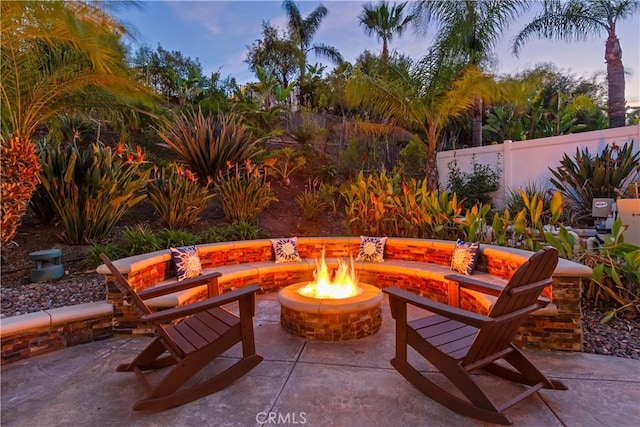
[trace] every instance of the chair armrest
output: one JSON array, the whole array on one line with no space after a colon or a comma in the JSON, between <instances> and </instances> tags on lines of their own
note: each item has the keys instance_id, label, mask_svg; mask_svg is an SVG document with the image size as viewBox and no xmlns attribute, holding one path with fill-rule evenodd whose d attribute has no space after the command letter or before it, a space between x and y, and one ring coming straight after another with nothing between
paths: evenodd
<instances>
[{"instance_id":1,"label":"chair armrest","mask_svg":"<svg viewBox=\"0 0 640 427\"><path fill-rule=\"evenodd\" d=\"M461 287L473 290L479 292L494 296L498 296L503 291L504 287L499 285L472 278L468 276L453 274L444 276L445 279L457 282Z\"/></svg>"},{"instance_id":2,"label":"chair armrest","mask_svg":"<svg viewBox=\"0 0 640 427\"><path fill-rule=\"evenodd\" d=\"M168 294L191 288L200 285L205 284L210 280L221 276L221 273L217 272L205 274L178 282L145 289L141 291L137 292L139 297L144 300Z\"/></svg>"},{"instance_id":3,"label":"chair armrest","mask_svg":"<svg viewBox=\"0 0 640 427\"><path fill-rule=\"evenodd\" d=\"M260 290L260 287L256 285L250 285L234 291L232 291L216 297L206 299L198 302L145 315L141 316L141 320L148 322L165 322L203 311L248 297L253 297L256 292Z\"/></svg>"},{"instance_id":4,"label":"chair armrest","mask_svg":"<svg viewBox=\"0 0 640 427\"><path fill-rule=\"evenodd\" d=\"M383 289L383 292L389 294L389 297L429 311L461 322L473 326L480 327L488 323L494 322L493 318L485 316L465 310L464 310L421 297L411 292L397 288L392 287Z\"/></svg>"}]
</instances>

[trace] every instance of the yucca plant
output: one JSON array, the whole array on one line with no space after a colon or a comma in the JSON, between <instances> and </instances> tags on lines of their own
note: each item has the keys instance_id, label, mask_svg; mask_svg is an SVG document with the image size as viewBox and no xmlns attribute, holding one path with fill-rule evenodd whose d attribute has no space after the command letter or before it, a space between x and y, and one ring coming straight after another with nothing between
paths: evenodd
<instances>
[{"instance_id":1,"label":"yucca plant","mask_svg":"<svg viewBox=\"0 0 640 427\"><path fill-rule=\"evenodd\" d=\"M207 187L200 184L196 176L190 170L171 164L167 167L157 168L152 171L151 179L147 186L149 198L160 218L163 225L170 229L184 229L194 224L198 219L201 212L205 209L207 201L216 196L209 191Z\"/></svg>"},{"instance_id":2,"label":"yucca plant","mask_svg":"<svg viewBox=\"0 0 640 427\"><path fill-rule=\"evenodd\" d=\"M205 116L200 109L196 112L194 110L184 113L173 113L173 117L159 127L156 131L163 142L163 146L170 147L198 177L202 185L207 185L209 179L217 179L220 172L226 172L228 165L235 164L251 158L256 154L256 141L250 129L243 121L241 117L230 113L221 113L216 116Z\"/></svg>"},{"instance_id":3,"label":"yucca plant","mask_svg":"<svg viewBox=\"0 0 640 427\"><path fill-rule=\"evenodd\" d=\"M59 217L64 230L61 237L66 243L79 244L91 243L106 237L113 227L128 210L146 197L143 191L150 173L141 169L144 156L139 148L134 152L120 144L115 152L101 144L93 144L85 151L72 144L64 148L60 146L51 146L41 143L38 147L42 167L40 178L44 189L47 193Z\"/></svg>"},{"instance_id":4,"label":"yucca plant","mask_svg":"<svg viewBox=\"0 0 640 427\"><path fill-rule=\"evenodd\" d=\"M273 202L278 201L273 192L264 172L262 172L254 165L247 161L244 168L240 168L237 164L229 168L229 173L225 174L220 173L218 179L214 185L214 189L221 201L223 210L227 219L233 223L244 222L251 224L255 224L259 215L263 211Z\"/></svg>"},{"instance_id":5,"label":"yucca plant","mask_svg":"<svg viewBox=\"0 0 640 427\"><path fill-rule=\"evenodd\" d=\"M590 217L593 198L616 198L618 191L622 190L621 186L629 179L631 175L640 173L640 152L633 153L633 140L621 147L616 144L606 145L600 155L593 156L586 147L582 152L578 147L574 158L564 155L560 166L556 169L550 169L553 176L550 181L562 194L567 201L574 216L577 220Z\"/></svg>"},{"instance_id":6,"label":"yucca plant","mask_svg":"<svg viewBox=\"0 0 640 427\"><path fill-rule=\"evenodd\" d=\"M11 242L26 211L30 199L39 181L38 174L40 163L34 146L30 140L17 135L11 135L7 141L0 135L0 203L1 207L0 232L2 247Z\"/></svg>"}]
</instances>

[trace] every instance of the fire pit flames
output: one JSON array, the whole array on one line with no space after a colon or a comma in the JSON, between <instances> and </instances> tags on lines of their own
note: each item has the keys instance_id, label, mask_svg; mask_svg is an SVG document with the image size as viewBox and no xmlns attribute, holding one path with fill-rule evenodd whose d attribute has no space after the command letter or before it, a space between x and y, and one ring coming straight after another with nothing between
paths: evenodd
<instances>
[{"instance_id":1,"label":"fire pit flames","mask_svg":"<svg viewBox=\"0 0 640 427\"><path fill-rule=\"evenodd\" d=\"M362 293L362 289L358 286L352 259L349 266L345 265L340 259L338 262L338 268L332 278L330 271L326 263L324 249L319 263L316 259L316 268L314 272L314 276L315 280L298 289L299 294L306 297L320 299L342 299L356 296Z\"/></svg>"},{"instance_id":2,"label":"fire pit flames","mask_svg":"<svg viewBox=\"0 0 640 427\"><path fill-rule=\"evenodd\" d=\"M376 333L379 329L382 321L381 312L382 292L374 286L358 283L352 259L349 266L338 260L338 269L332 274L326 262L323 249L321 260L316 260L316 268L314 272L314 281L307 283L299 283L285 287L278 293L278 299L281 304L281 325L287 331L293 334L316 340L335 341L362 338Z\"/></svg>"}]
</instances>

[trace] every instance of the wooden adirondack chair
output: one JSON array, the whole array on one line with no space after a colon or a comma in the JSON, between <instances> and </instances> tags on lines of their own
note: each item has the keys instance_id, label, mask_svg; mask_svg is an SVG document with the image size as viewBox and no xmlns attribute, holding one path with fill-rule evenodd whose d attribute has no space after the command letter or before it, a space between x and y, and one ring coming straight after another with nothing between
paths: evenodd
<instances>
[{"instance_id":1,"label":"wooden adirondack chair","mask_svg":"<svg viewBox=\"0 0 640 427\"><path fill-rule=\"evenodd\" d=\"M499 296L487 316L478 314L420 297L410 292L396 288L383 289L389 296L391 313L396 322L396 356L390 361L394 368L423 393L452 410L464 415L490 422L508 425L513 424L503 411L542 388L564 390L568 389L563 383L549 379L519 350L512 344L512 340L525 316L549 303L548 299L540 297L543 288L553 283L551 278L558 261L558 252L552 248L545 248L535 253L529 260L519 267L504 288L484 283L466 276L447 276L458 281L459 286ZM521 393L504 403L496 404L482 389L470 373L478 368L511 381L530 386ZM418 372L407 360L407 346L411 346L439 370L461 393L455 394L437 385ZM407 321L407 303L431 312L427 317L411 321ZM510 365L495 363L501 359Z\"/></svg>"},{"instance_id":2,"label":"wooden adirondack chair","mask_svg":"<svg viewBox=\"0 0 640 427\"><path fill-rule=\"evenodd\" d=\"M184 289L182 281L156 288L142 297L133 290L125 278L105 255L101 253L101 258L115 278L115 283L141 315L141 319L154 327L157 337L131 362L117 367L117 372L134 371L141 381L147 393L147 397L134 403L133 410L165 409L184 404L208 395L226 387L255 367L263 358L255 352L253 318L255 310L255 294L260 288L254 285L191 304L153 313L142 300ZM244 357L225 370L199 383L182 387L191 378L228 349L241 342ZM171 367L170 371L153 387L142 371ZM220 306L235 301L239 301L239 317Z\"/></svg>"}]
</instances>

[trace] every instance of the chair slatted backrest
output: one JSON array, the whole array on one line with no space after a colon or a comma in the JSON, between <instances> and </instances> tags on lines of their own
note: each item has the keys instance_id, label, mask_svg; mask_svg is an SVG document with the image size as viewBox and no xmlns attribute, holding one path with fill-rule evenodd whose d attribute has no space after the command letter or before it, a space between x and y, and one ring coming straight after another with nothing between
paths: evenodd
<instances>
[{"instance_id":1,"label":"chair slatted backrest","mask_svg":"<svg viewBox=\"0 0 640 427\"><path fill-rule=\"evenodd\" d=\"M113 282L118 288L132 304L133 308L141 315L149 314L153 313L131 286L128 281L124 276L105 254L100 254L101 258L116 280ZM162 325L156 324L154 327L158 333L162 335L166 344L170 346L176 355L182 355L182 352L169 335Z\"/></svg>"},{"instance_id":2,"label":"chair slatted backrest","mask_svg":"<svg viewBox=\"0 0 640 427\"><path fill-rule=\"evenodd\" d=\"M552 284L552 275L558 263L558 253L556 249L551 247L546 247L538 251L517 269L499 296L489 313L489 317L496 319L494 323L483 326L475 337L474 341L465 358L463 364L467 365L495 354L509 347L520 325L525 317L532 312L543 307L537 302L543 289Z\"/></svg>"}]
</instances>

